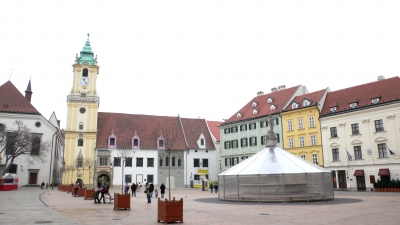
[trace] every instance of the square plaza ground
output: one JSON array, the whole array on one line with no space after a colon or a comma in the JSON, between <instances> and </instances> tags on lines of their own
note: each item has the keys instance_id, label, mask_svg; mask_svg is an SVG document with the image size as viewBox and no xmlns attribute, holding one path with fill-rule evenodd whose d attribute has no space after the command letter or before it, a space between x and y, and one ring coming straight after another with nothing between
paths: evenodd
<instances>
[{"instance_id":1,"label":"square plaza ground","mask_svg":"<svg viewBox=\"0 0 400 225\"><path fill-rule=\"evenodd\" d=\"M258 203L228 202L220 201L215 193L205 192L198 189L172 189L171 196L184 199L184 224L196 225L213 224L336 224L400 224L400 193L354 192L339 191L335 192L335 199L330 201L303 203ZM113 210L113 204L94 204L92 200L83 200L83 197L72 197L70 193L53 190L42 190L30 187L21 187L16 191L6 191L0 192L0 224L127 224L157 224L157 203L157 199L152 197L152 204L147 204L145 193L137 193L137 197L131 197L131 210ZM111 189L111 193L122 191L119 189Z\"/></svg>"}]
</instances>

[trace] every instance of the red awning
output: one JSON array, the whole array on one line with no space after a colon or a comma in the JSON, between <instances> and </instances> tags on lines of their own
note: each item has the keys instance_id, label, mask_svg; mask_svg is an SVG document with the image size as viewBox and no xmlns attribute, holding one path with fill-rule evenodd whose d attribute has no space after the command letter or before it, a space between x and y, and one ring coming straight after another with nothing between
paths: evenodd
<instances>
[{"instance_id":1,"label":"red awning","mask_svg":"<svg viewBox=\"0 0 400 225\"><path fill-rule=\"evenodd\" d=\"M379 171L378 175L381 176L390 176L390 172L389 169L379 169Z\"/></svg>"},{"instance_id":2,"label":"red awning","mask_svg":"<svg viewBox=\"0 0 400 225\"><path fill-rule=\"evenodd\" d=\"M355 176L364 176L364 170L355 170L354 175Z\"/></svg>"}]
</instances>

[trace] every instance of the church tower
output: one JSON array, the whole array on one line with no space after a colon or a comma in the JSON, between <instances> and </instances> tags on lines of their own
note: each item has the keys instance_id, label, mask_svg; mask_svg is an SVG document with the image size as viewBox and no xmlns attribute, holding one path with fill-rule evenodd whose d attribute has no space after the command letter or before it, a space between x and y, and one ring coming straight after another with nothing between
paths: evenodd
<instances>
[{"instance_id":1,"label":"church tower","mask_svg":"<svg viewBox=\"0 0 400 225\"><path fill-rule=\"evenodd\" d=\"M73 80L71 92L67 97L67 121L65 135L65 153L64 158L65 162L62 183L67 184L74 183L78 180L83 182L85 186L89 188L93 187L94 165L97 130L97 123L99 103L99 98L97 95L96 83L99 72L99 67L97 64L97 55L95 58L91 48L88 34L87 40L79 56L76 53L75 62L73 65Z\"/></svg>"}]
</instances>

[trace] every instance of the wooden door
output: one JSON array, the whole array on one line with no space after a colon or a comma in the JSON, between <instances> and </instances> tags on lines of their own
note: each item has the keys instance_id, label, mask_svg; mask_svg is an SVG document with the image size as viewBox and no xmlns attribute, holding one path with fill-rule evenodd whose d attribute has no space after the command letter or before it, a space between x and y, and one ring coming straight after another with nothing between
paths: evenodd
<instances>
[{"instance_id":1,"label":"wooden door","mask_svg":"<svg viewBox=\"0 0 400 225\"><path fill-rule=\"evenodd\" d=\"M366 189L365 181L365 177L363 176L358 176L356 177L357 183L357 190L360 191L365 191Z\"/></svg>"},{"instance_id":2,"label":"wooden door","mask_svg":"<svg viewBox=\"0 0 400 225\"><path fill-rule=\"evenodd\" d=\"M37 184L37 173L30 173L29 182L29 184Z\"/></svg>"},{"instance_id":3,"label":"wooden door","mask_svg":"<svg viewBox=\"0 0 400 225\"><path fill-rule=\"evenodd\" d=\"M346 176L345 171L338 171L339 187L340 188L347 188Z\"/></svg>"}]
</instances>

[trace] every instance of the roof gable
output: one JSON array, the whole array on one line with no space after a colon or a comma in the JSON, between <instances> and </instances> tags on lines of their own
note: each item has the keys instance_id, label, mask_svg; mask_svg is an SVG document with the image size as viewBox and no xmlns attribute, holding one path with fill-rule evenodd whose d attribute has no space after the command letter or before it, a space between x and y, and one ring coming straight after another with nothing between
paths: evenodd
<instances>
[{"instance_id":1,"label":"roof gable","mask_svg":"<svg viewBox=\"0 0 400 225\"><path fill-rule=\"evenodd\" d=\"M400 101L400 77L394 77L386 79L373 82L351 87L344 89L336 91L330 92L327 95L324 106L321 112L321 116L327 116L333 113L330 110L331 107L337 107L334 113L341 112L362 108L389 102L394 101ZM374 104L372 103L371 99L380 97L378 103ZM353 108L350 107L350 103L354 103L356 100L357 102L356 106Z\"/></svg>"},{"instance_id":2,"label":"roof gable","mask_svg":"<svg viewBox=\"0 0 400 225\"><path fill-rule=\"evenodd\" d=\"M223 122L215 121L207 121L207 124L210 131L213 136L216 140L217 141L219 142L220 140L220 131L219 127L222 123Z\"/></svg>"},{"instance_id":3,"label":"roof gable","mask_svg":"<svg viewBox=\"0 0 400 225\"><path fill-rule=\"evenodd\" d=\"M204 137L206 142L205 143L206 149L215 149L211 135L209 131L205 120L203 119L197 119L181 118L182 124L185 134L188 145L189 148L192 149L199 148L197 141L200 137L202 133Z\"/></svg>"},{"instance_id":4,"label":"roof gable","mask_svg":"<svg viewBox=\"0 0 400 225\"><path fill-rule=\"evenodd\" d=\"M294 109L299 109L308 107L313 106L317 106L317 105L323 96L326 91L326 89L324 89L318 91L302 95L296 96L286 108L284 111L288 111L293 110L292 108L292 104L295 103L297 104L297 108ZM305 101L303 100L307 100L309 101L309 105L308 106L304 106L303 102Z\"/></svg>"},{"instance_id":5,"label":"roof gable","mask_svg":"<svg viewBox=\"0 0 400 225\"><path fill-rule=\"evenodd\" d=\"M0 112L18 113L31 114L35 114L40 115L39 111L25 98L17 88L13 85L11 81L8 81L1 86L0 87Z\"/></svg>"}]
</instances>

